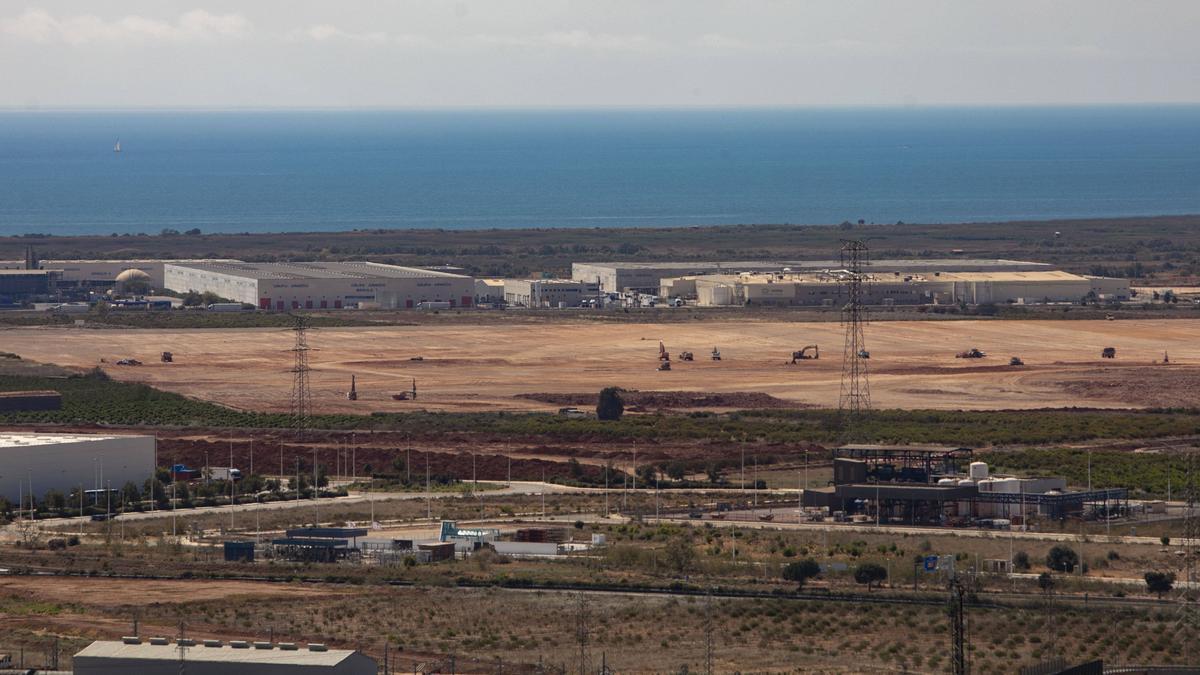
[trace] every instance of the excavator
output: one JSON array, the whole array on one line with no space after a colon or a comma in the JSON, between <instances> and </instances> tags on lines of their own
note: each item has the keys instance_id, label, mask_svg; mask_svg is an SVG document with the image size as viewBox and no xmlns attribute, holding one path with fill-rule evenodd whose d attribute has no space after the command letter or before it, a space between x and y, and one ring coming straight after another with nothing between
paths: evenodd
<instances>
[{"instance_id":1,"label":"excavator","mask_svg":"<svg viewBox=\"0 0 1200 675\"><path fill-rule=\"evenodd\" d=\"M721 353L715 345L711 353L711 359L714 361L718 361L722 360Z\"/></svg>"},{"instance_id":2,"label":"excavator","mask_svg":"<svg viewBox=\"0 0 1200 675\"><path fill-rule=\"evenodd\" d=\"M659 352L658 357L660 361L669 362L670 360L670 354L666 349L664 344L661 340L659 343Z\"/></svg>"},{"instance_id":3,"label":"excavator","mask_svg":"<svg viewBox=\"0 0 1200 675\"><path fill-rule=\"evenodd\" d=\"M683 351L679 353L680 360L685 361L694 361L694 354L689 351Z\"/></svg>"},{"instance_id":4,"label":"excavator","mask_svg":"<svg viewBox=\"0 0 1200 675\"><path fill-rule=\"evenodd\" d=\"M819 349L818 345L810 345L803 347L801 350L792 352L792 357L791 364L794 364L801 360L815 360L819 359ZM809 355L810 349L812 353Z\"/></svg>"},{"instance_id":5,"label":"excavator","mask_svg":"<svg viewBox=\"0 0 1200 675\"><path fill-rule=\"evenodd\" d=\"M965 351L960 352L955 355L956 358L967 359L974 359L985 358L986 354L982 351L973 347Z\"/></svg>"}]
</instances>

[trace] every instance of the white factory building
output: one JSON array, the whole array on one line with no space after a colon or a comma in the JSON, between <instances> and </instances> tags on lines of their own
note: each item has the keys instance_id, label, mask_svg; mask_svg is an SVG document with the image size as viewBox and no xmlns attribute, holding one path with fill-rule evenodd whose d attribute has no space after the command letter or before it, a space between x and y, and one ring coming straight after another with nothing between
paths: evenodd
<instances>
[{"instance_id":1,"label":"white factory building","mask_svg":"<svg viewBox=\"0 0 1200 675\"><path fill-rule=\"evenodd\" d=\"M115 491L131 480L141 488L145 480L153 476L155 469L155 437L148 436L21 433L0 433L0 496L15 504L21 496L33 494L39 501L48 490L55 489L67 494L81 486L86 490L101 489L111 486Z\"/></svg>"},{"instance_id":2,"label":"white factory building","mask_svg":"<svg viewBox=\"0 0 1200 675\"><path fill-rule=\"evenodd\" d=\"M109 287L113 285L119 275L128 270L138 270L147 274L147 281L153 289L164 289L165 266L174 263L219 263L236 261L223 259L201 260L161 260L131 259L127 260L37 260L38 269L60 271L59 286ZM0 261L0 270L24 269L27 261Z\"/></svg>"},{"instance_id":3,"label":"white factory building","mask_svg":"<svg viewBox=\"0 0 1200 675\"><path fill-rule=\"evenodd\" d=\"M586 300L596 299L599 294L599 285L594 281L569 280L565 279L505 279L504 284L504 299L508 305L543 308L548 307L578 307Z\"/></svg>"},{"instance_id":4,"label":"white factory building","mask_svg":"<svg viewBox=\"0 0 1200 675\"><path fill-rule=\"evenodd\" d=\"M1130 288L1127 280L1083 276L1061 271L1044 271L879 273L872 271L863 290L865 303L879 305L949 304L1033 304L1049 302L1077 302L1090 295L1099 300L1129 300ZM699 306L737 306L752 305L795 306L840 306L845 300L844 272L827 271L818 273L752 273L690 276L664 279L658 291L662 297L692 299Z\"/></svg>"},{"instance_id":5,"label":"white factory building","mask_svg":"<svg viewBox=\"0 0 1200 675\"><path fill-rule=\"evenodd\" d=\"M470 277L451 273L368 262L304 262L282 263L210 262L177 262L165 266L165 287L176 292L211 292L223 298L252 305L261 309L287 310L298 309L332 309L352 307L395 309L419 307L422 303L437 303L441 306L468 307L474 305L475 281Z\"/></svg>"},{"instance_id":6,"label":"white factory building","mask_svg":"<svg viewBox=\"0 0 1200 675\"><path fill-rule=\"evenodd\" d=\"M96 641L73 656L73 671L74 675L177 675L185 672L189 675L301 675L376 675L379 667L374 660L354 650L329 649L319 644L300 646L289 643L179 639L173 642L165 638L150 638L146 641L132 637L117 641Z\"/></svg>"},{"instance_id":7,"label":"white factory building","mask_svg":"<svg viewBox=\"0 0 1200 675\"><path fill-rule=\"evenodd\" d=\"M572 278L583 281L598 282L604 292L615 293L633 291L644 293L657 293L663 279L688 276L783 272L808 273L839 269L843 265L837 260L760 260L755 261L655 262L578 262L572 264ZM991 272L1052 271L1054 267L1045 263L999 259L950 258L946 259L883 259L870 261L871 272L879 273Z\"/></svg>"}]
</instances>

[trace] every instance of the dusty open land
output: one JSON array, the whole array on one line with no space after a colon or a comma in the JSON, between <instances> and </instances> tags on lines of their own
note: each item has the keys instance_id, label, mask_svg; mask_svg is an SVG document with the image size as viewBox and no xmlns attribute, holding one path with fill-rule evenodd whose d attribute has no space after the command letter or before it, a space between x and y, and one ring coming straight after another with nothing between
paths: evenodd
<instances>
[{"instance_id":1,"label":"dusty open land","mask_svg":"<svg viewBox=\"0 0 1200 675\"><path fill-rule=\"evenodd\" d=\"M591 394L606 385L648 391L767 395L795 405L836 406L840 380L842 333L838 323L697 323L692 324L493 326L427 326L323 329L310 332L314 409L321 412L551 410L569 398L544 395ZM1200 379L1200 320L1054 321L982 321L888 322L868 326L872 399L877 408L996 409L1080 406L1114 408L1194 405ZM290 403L293 332L279 329L203 330L93 330L70 328L18 328L0 332L5 348L28 359L79 368L101 365L113 378L138 382L243 409L285 411ZM791 351L814 342L822 347L821 359L788 366ZM674 356L671 372L656 372L659 339ZM990 355L980 360L955 359L955 352L976 346ZM409 390L415 377L418 401L393 401L391 394ZM344 398L352 374L357 377L359 401ZM113 362L131 356L144 362L142 366L117 366ZM175 353L175 363L161 364L157 356L166 349ZM1100 359L1102 348L1116 347L1117 359ZM695 362L678 361L680 350L695 352ZM697 407L694 396L683 396L679 408ZM1008 367L1009 356L1021 356L1026 366ZM708 356L715 345L724 358L713 362ZM1160 364L1166 352L1171 364Z\"/></svg>"}]
</instances>

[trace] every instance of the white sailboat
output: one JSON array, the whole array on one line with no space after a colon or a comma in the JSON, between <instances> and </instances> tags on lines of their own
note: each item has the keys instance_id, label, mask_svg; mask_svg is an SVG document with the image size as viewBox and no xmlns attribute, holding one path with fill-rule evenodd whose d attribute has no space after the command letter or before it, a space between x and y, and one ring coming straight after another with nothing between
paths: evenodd
<instances>
[{"instance_id":1,"label":"white sailboat","mask_svg":"<svg viewBox=\"0 0 1200 675\"><path fill-rule=\"evenodd\" d=\"M113 151L115 153L119 153L121 152L121 148L120 139L118 138L114 146Z\"/></svg>"}]
</instances>

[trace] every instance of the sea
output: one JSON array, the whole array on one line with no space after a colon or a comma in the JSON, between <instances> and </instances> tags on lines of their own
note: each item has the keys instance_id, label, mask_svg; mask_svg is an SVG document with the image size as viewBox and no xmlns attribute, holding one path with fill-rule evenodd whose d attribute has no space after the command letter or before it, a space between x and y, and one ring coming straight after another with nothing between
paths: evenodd
<instances>
[{"instance_id":1,"label":"sea","mask_svg":"<svg viewBox=\"0 0 1200 675\"><path fill-rule=\"evenodd\" d=\"M1200 214L1200 106L1054 107L504 110L307 111L0 111L0 235L148 233L196 228L204 232L289 232L389 228L512 228L647 227L734 224L836 224L845 221L931 223Z\"/></svg>"}]
</instances>

